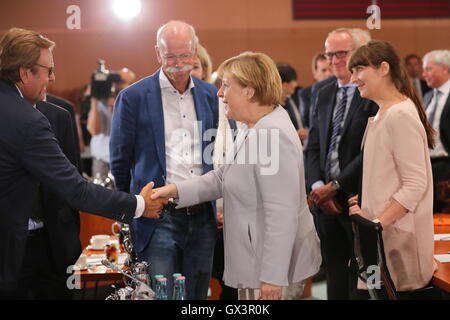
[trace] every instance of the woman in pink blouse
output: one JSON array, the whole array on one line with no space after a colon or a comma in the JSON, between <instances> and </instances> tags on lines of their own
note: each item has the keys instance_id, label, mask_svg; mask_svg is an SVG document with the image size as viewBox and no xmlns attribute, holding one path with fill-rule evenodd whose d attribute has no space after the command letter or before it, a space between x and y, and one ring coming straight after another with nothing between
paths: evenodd
<instances>
[{"instance_id":1,"label":"woman in pink blouse","mask_svg":"<svg viewBox=\"0 0 450 320\"><path fill-rule=\"evenodd\" d=\"M434 147L433 136L434 132L427 120L425 112L410 79L407 75L395 50L389 43L382 41L372 41L356 50L347 65L352 74L352 82L357 85L362 97L375 101L379 105L379 110L375 117L369 119L363 142L363 169L362 192L359 206L356 198L349 199L350 214L358 214L369 220L380 222L383 228L383 238L388 268L397 291L409 291L423 288L429 284L436 267L433 257L434 250L433 227L433 185L429 149Z\"/></svg>"}]
</instances>

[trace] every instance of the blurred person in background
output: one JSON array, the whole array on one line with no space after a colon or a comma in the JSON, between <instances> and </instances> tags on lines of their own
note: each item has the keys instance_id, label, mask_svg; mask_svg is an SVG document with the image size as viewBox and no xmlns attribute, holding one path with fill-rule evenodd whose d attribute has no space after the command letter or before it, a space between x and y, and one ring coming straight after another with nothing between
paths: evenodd
<instances>
[{"instance_id":1,"label":"blurred person in background","mask_svg":"<svg viewBox=\"0 0 450 320\"><path fill-rule=\"evenodd\" d=\"M90 97L90 109L87 121L87 128L91 136L90 143L90 151L92 158L92 177L98 179L102 180L107 177L110 169L109 166L109 147L111 128L112 115L114 110L115 98L120 91L126 88L134 82L135 78L134 72L127 68L123 68L119 71L120 81L112 84L110 97L99 98L97 97Z\"/></svg>"},{"instance_id":2,"label":"blurred person in background","mask_svg":"<svg viewBox=\"0 0 450 320\"><path fill-rule=\"evenodd\" d=\"M308 132L303 123L298 104L294 101L293 96L295 94L295 90L298 86L297 79L297 73L293 67L286 63L277 63L277 68L281 78L282 84L282 101L281 105L285 108L288 113L302 143L307 139Z\"/></svg>"},{"instance_id":3,"label":"blurred person in background","mask_svg":"<svg viewBox=\"0 0 450 320\"><path fill-rule=\"evenodd\" d=\"M433 89L426 94L424 98L424 103L426 110L428 120L436 132L435 140L437 145L430 152L433 173L434 189L434 212L450 212L450 50L434 50L426 54L423 59L423 75L429 87Z\"/></svg>"},{"instance_id":4,"label":"blurred person in background","mask_svg":"<svg viewBox=\"0 0 450 320\"><path fill-rule=\"evenodd\" d=\"M422 78L423 70L422 65L423 63L421 57L415 54L408 54L404 59L404 64L406 68L407 72L411 79L416 89L421 100L423 100L423 98L428 91L433 90L427 84L427 82Z\"/></svg>"}]
</instances>

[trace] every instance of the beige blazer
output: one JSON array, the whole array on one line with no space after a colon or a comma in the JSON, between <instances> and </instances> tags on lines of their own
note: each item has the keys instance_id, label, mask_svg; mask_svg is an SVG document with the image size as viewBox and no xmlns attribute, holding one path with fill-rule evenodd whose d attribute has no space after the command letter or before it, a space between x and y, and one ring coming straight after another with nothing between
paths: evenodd
<instances>
[{"instance_id":1,"label":"beige blazer","mask_svg":"<svg viewBox=\"0 0 450 320\"><path fill-rule=\"evenodd\" d=\"M392 225L383 230L383 238L387 263L393 281L398 291L412 290L424 287L430 282L436 265L433 258L434 251L433 224L433 186L431 166L426 133L413 102L408 99L390 108L384 113L369 119L363 142L364 148L362 198L362 210L372 219L378 217L393 199L397 201L409 211Z\"/></svg>"},{"instance_id":2,"label":"beige blazer","mask_svg":"<svg viewBox=\"0 0 450 320\"><path fill-rule=\"evenodd\" d=\"M306 200L302 148L300 141L287 113L283 108L279 107L258 121L253 130L245 131L249 136L245 139L237 138L235 151L230 153L232 162L202 176L176 183L179 194L179 206L182 207L223 197L225 262L223 279L226 285L236 288L259 288L261 281L277 285L284 286L302 281L317 273L321 263L319 241ZM267 154L265 149L272 151L270 163L263 155ZM250 147L254 142L258 149Z\"/></svg>"}]
</instances>

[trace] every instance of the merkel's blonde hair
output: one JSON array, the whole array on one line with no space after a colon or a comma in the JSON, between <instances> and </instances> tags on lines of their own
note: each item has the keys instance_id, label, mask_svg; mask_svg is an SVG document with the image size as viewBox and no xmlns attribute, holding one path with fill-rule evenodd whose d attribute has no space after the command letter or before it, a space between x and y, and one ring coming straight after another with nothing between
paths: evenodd
<instances>
[{"instance_id":1,"label":"merkel's blonde hair","mask_svg":"<svg viewBox=\"0 0 450 320\"><path fill-rule=\"evenodd\" d=\"M218 72L219 77L222 79L225 73L229 73L233 75L239 84L243 87L250 87L254 89L255 93L251 100L253 102L257 102L261 105L275 105L281 103L282 97L282 84L280 76L274 61L270 57L263 53L244 52L223 62L219 67Z\"/></svg>"},{"instance_id":2,"label":"merkel's blonde hair","mask_svg":"<svg viewBox=\"0 0 450 320\"><path fill-rule=\"evenodd\" d=\"M210 83L212 82L211 78L212 70L212 62L210 57L207 51L202 45L198 44L197 47L197 55L200 61L204 75L204 76L203 80Z\"/></svg>"},{"instance_id":3,"label":"merkel's blonde hair","mask_svg":"<svg viewBox=\"0 0 450 320\"><path fill-rule=\"evenodd\" d=\"M20 67L29 68L33 68L39 60L41 53L41 49L54 49L55 43L38 33L33 31L17 28L12 28L0 39L0 77L11 82L15 83L20 81L19 71Z\"/></svg>"}]
</instances>

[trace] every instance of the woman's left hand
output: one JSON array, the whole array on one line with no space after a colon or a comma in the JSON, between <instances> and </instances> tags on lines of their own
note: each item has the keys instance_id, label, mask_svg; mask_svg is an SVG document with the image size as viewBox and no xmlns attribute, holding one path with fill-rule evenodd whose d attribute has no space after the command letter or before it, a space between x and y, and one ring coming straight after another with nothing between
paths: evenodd
<instances>
[{"instance_id":1,"label":"woman's left hand","mask_svg":"<svg viewBox=\"0 0 450 320\"><path fill-rule=\"evenodd\" d=\"M280 300L282 296L282 287L280 286L270 284L265 282L261 282L260 293L260 299L263 300Z\"/></svg>"},{"instance_id":2,"label":"woman's left hand","mask_svg":"<svg viewBox=\"0 0 450 320\"><path fill-rule=\"evenodd\" d=\"M363 212L359 206L360 205L355 204L349 208L349 215L352 215L357 214L368 220L370 220Z\"/></svg>"}]
</instances>

